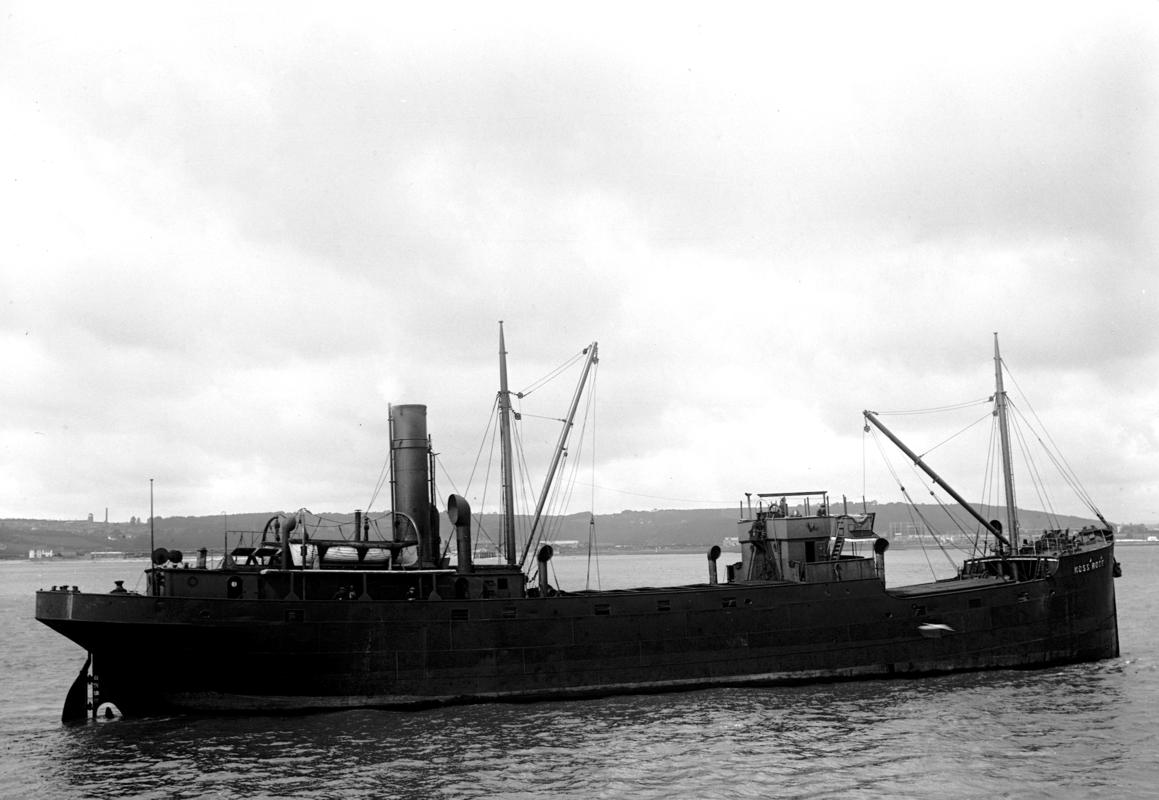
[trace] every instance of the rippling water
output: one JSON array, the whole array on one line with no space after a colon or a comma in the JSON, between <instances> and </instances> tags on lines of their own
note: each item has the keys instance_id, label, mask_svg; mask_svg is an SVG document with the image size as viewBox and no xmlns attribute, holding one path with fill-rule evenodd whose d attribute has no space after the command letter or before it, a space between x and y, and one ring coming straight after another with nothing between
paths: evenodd
<instances>
[{"instance_id":1,"label":"rippling water","mask_svg":"<svg viewBox=\"0 0 1159 800\"><path fill-rule=\"evenodd\" d=\"M123 577L131 587L144 563L74 562L0 564L0 623L6 711L0 721L0 797L107 798L510 798L983 797L1056 798L1159 797L1156 751L1159 744L1159 652L1149 615L1159 596L1151 577L1159 566L1159 547L1119 547L1126 574L1117 583L1123 657L1094 664L1031 672L1005 671L916 680L864 681L789 688L729 689L572 702L466 706L419 712L356 711L287 717L113 720L66 728L58 722L64 694L84 659L83 651L32 620L34 589L65 582L95 591ZM600 562L603 587L702 581L703 556L616 556ZM891 582L923 578L927 562L915 551L890 551ZM566 588L582 588L587 565L579 558L557 558L557 580Z\"/></svg>"}]
</instances>

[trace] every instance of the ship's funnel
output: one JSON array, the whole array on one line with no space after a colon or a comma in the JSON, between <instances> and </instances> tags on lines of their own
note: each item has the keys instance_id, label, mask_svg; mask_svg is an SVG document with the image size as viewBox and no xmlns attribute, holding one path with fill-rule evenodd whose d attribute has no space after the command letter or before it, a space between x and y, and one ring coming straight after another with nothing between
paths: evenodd
<instances>
[{"instance_id":1,"label":"ship's funnel","mask_svg":"<svg viewBox=\"0 0 1159 800\"><path fill-rule=\"evenodd\" d=\"M405 514L413 520L418 531L419 562L427 566L433 566L440 557L439 539L435 521L437 514L429 498L429 442L427 430L425 405L395 405L391 409L391 426L392 434L391 449L395 482L393 503L395 512ZM400 528L396 525L396 540L408 525Z\"/></svg>"}]
</instances>

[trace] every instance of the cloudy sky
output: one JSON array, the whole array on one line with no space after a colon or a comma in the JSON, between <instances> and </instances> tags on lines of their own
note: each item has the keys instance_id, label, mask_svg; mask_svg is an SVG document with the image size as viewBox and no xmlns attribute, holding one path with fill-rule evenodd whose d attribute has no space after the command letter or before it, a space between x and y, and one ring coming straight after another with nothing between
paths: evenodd
<instances>
[{"instance_id":1,"label":"cloudy sky","mask_svg":"<svg viewBox=\"0 0 1159 800\"><path fill-rule=\"evenodd\" d=\"M386 454L388 403L427 403L443 495L454 487L490 504L480 476L467 488L495 395L498 320L505 320L513 390L525 387L596 339L600 349L591 439L571 510L734 505L743 492L818 488L892 501L898 496L862 431L861 409L928 409L991 394L993 331L1019 387L1103 513L1114 522L1159 521L1159 12L1156 2L1080 4L787 4L759 11L729 4L423 4L421 13L369 4L49 4L0 2L0 304L0 517L119 518L147 514L150 477L161 516L299 508L340 511L367 506ZM575 370L524 401L527 460L537 472L555 435L566 404ZM986 412L975 407L962 416L883 418L922 452ZM954 450L963 435L929 457L968 497L979 495L986 453ZM1081 513L1083 506L1061 488L1051 495L1058 511ZM1025 477L1018 479L1021 505L1041 507Z\"/></svg>"}]
</instances>

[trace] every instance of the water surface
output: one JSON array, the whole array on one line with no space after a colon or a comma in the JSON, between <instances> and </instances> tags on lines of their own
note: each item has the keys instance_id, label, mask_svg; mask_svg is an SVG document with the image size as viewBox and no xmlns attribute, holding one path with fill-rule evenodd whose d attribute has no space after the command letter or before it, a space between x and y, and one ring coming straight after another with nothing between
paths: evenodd
<instances>
[{"instance_id":1,"label":"water surface","mask_svg":"<svg viewBox=\"0 0 1159 800\"><path fill-rule=\"evenodd\" d=\"M1117 583L1122 657L1092 664L1036 671L1000 671L929 679L864 681L783 688L741 688L567 702L475 705L416 712L354 711L289 717L177 718L105 721L70 727L58 723L65 691L85 659L82 650L33 620L35 589L63 583L99 592L120 578L133 588L144 562L0 562L0 666L5 677L5 713L0 720L0 797L107 798L749 798L928 798L1017 798L1159 797L1159 652L1150 615L1159 598L1152 576L1159 567L1159 547L1119 547L1126 574ZM703 582L708 571L703 555L605 556L598 569L602 588ZM890 584L928 579L927 558L917 550L889 551ZM589 569L585 558L560 556L551 580L566 589L582 589ZM941 557L934 561L943 576L950 571Z\"/></svg>"}]
</instances>

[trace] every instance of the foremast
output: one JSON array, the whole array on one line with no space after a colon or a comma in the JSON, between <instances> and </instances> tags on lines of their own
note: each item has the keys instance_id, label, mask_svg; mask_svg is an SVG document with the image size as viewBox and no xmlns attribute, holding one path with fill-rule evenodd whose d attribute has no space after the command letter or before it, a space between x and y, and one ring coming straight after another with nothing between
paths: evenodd
<instances>
[{"instance_id":1,"label":"foremast","mask_svg":"<svg viewBox=\"0 0 1159 800\"><path fill-rule=\"evenodd\" d=\"M995 413L998 417L1007 517L1006 536L1002 533L1000 524L995 521L989 521L964 499L915 453L882 424L873 411L863 411L863 416L884 434L936 483L951 495L958 504L976 519L1012 554L1016 551L1019 534L1012 464L1007 408L1007 398L1004 386L1002 365L997 332L994 332L994 353L996 388L994 397Z\"/></svg>"},{"instance_id":2,"label":"foremast","mask_svg":"<svg viewBox=\"0 0 1159 800\"><path fill-rule=\"evenodd\" d=\"M1002 363L999 349L998 334L994 332L994 356L996 381L995 406L999 424L1007 518L1007 533L1011 542L1018 543L1020 539L1018 523L1007 412L1007 397L1004 388Z\"/></svg>"}]
</instances>

